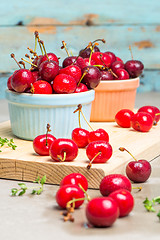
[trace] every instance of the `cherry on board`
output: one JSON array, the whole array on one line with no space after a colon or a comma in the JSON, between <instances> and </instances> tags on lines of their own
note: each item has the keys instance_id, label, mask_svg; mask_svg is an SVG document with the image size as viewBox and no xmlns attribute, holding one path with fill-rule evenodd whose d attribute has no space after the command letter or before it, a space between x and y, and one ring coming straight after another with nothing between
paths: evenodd
<instances>
[{"instance_id":1,"label":"cherry on board","mask_svg":"<svg viewBox=\"0 0 160 240\"><path fill-rule=\"evenodd\" d=\"M61 181L60 183L60 187L64 185L71 184L79 186L79 185L82 186L85 191L87 191L88 187L88 182L86 178L83 174L76 172L69 174L64 177Z\"/></svg>"},{"instance_id":2,"label":"cherry on board","mask_svg":"<svg viewBox=\"0 0 160 240\"><path fill-rule=\"evenodd\" d=\"M134 112L129 109L122 109L120 110L119 110L115 116L115 120L117 124L121 127L126 128L130 128L131 126L131 119L134 114Z\"/></svg>"},{"instance_id":3,"label":"cherry on board","mask_svg":"<svg viewBox=\"0 0 160 240\"><path fill-rule=\"evenodd\" d=\"M132 116L131 121L131 126L134 130L142 132L147 132L152 128L153 124L153 118L149 113L145 112L139 112L137 113L136 113Z\"/></svg>"}]
</instances>

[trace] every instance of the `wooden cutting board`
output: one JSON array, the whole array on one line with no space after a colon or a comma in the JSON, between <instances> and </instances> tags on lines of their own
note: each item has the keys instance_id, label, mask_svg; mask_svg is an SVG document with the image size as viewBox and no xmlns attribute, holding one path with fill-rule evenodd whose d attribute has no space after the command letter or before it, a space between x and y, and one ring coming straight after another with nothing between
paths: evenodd
<instances>
[{"instance_id":1,"label":"wooden cutting board","mask_svg":"<svg viewBox=\"0 0 160 240\"><path fill-rule=\"evenodd\" d=\"M118 127L115 122L109 123L91 123L93 129L103 128L109 133L110 139L110 143L113 148L113 155L107 163L103 164L93 164L90 170L86 169L89 162L86 155L85 149L79 149L79 153L77 158L72 162L53 162L49 156L39 156L33 151L32 141L27 141L19 139L13 135L11 129L9 121L0 124L0 137L4 138L5 137L9 139L13 138L15 143L17 146L16 150L12 150L11 148L7 147L2 147L0 154L0 178L20 180L23 181L34 181L38 176L41 177L45 175L47 176L47 183L54 184L59 184L62 178L66 175L73 172L79 172L85 175L88 180L89 188L99 188L99 185L102 178L108 174L115 173L125 173L125 167L127 163L132 159L130 155L126 152L122 152L118 150L120 146L126 148L138 159L143 158L150 161L158 155L160 154L160 124L154 126L149 132L145 133L138 132L131 129L127 129Z\"/></svg>"}]
</instances>

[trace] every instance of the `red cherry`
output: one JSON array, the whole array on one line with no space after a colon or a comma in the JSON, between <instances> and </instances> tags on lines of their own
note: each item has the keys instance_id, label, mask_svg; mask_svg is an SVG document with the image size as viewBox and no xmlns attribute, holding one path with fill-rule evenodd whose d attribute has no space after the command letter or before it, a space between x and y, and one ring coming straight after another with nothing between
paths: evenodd
<instances>
[{"instance_id":1,"label":"red cherry","mask_svg":"<svg viewBox=\"0 0 160 240\"><path fill-rule=\"evenodd\" d=\"M12 91L14 91L11 85L11 79L13 75L13 74L8 78L7 83L7 88Z\"/></svg>"},{"instance_id":2,"label":"red cherry","mask_svg":"<svg viewBox=\"0 0 160 240\"><path fill-rule=\"evenodd\" d=\"M113 75L110 71L104 71L106 70L102 71L101 72L101 80L114 80L114 76Z\"/></svg>"},{"instance_id":3,"label":"red cherry","mask_svg":"<svg viewBox=\"0 0 160 240\"><path fill-rule=\"evenodd\" d=\"M131 192L131 183L129 179L125 176L120 174L110 174L106 176L101 180L100 187L100 191L103 196L107 196L111 193L119 189L125 189Z\"/></svg>"},{"instance_id":4,"label":"red cherry","mask_svg":"<svg viewBox=\"0 0 160 240\"><path fill-rule=\"evenodd\" d=\"M91 59L91 62L89 58L84 58L84 61L87 67L88 66L93 65L91 66L96 65L96 62L95 61Z\"/></svg>"},{"instance_id":5,"label":"red cherry","mask_svg":"<svg viewBox=\"0 0 160 240\"><path fill-rule=\"evenodd\" d=\"M129 79L129 75L127 71L124 69L119 69L121 68L117 69L115 73L118 77L117 80L124 80Z\"/></svg>"},{"instance_id":6,"label":"red cherry","mask_svg":"<svg viewBox=\"0 0 160 240\"><path fill-rule=\"evenodd\" d=\"M72 200L75 199L83 199L84 197L84 193L77 185L71 184L66 184L68 185L64 185L59 188L56 194L56 201L59 206L64 209L67 207L67 203ZM75 201L75 208L78 208L83 204L84 200L79 200L81 201Z\"/></svg>"},{"instance_id":7,"label":"red cherry","mask_svg":"<svg viewBox=\"0 0 160 240\"><path fill-rule=\"evenodd\" d=\"M82 76L84 73L84 76L82 80L82 84L83 82L89 89L93 89L97 87L100 82L101 74L100 70L96 67L92 66L88 66L82 69Z\"/></svg>"},{"instance_id":8,"label":"red cherry","mask_svg":"<svg viewBox=\"0 0 160 240\"><path fill-rule=\"evenodd\" d=\"M51 84L49 82L42 80L37 80L37 81L33 83L30 91L34 94L52 94L52 90L53 92Z\"/></svg>"},{"instance_id":9,"label":"red cherry","mask_svg":"<svg viewBox=\"0 0 160 240\"><path fill-rule=\"evenodd\" d=\"M78 83L81 78L82 74L81 72L81 68L75 65L70 65L64 68L60 69L59 74L65 74L69 75L74 78L77 83Z\"/></svg>"},{"instance_id":10,"label":"red cherry","mask_svg":"<svg viewBox=\"0 0 160 240\"><path fill-rule=\"evenodd\" d=\"M57 161L72 161L77 157L78 153L78 147L76 143L72 140L70 139L60 138L58 139L57 139L51 144L50 149L50 155L52 159L52 160Z\"/></svg>"},{"instance_id":11,"label":"red cherry","mask_svg":"<svg viewBox=\"0 0 160 240\"><path fill-rule=\"evenodd\" d=\"M85 92L89 90L88 89L86 85L82 83L80 83L76 88L75 93Z\"/></svg>"},{"instance_id":12,"label":"red cherry","mask_svg":"<svg viewBox=\"0 0 160 240\"><path fill-rule=\"evenodd\" d=\"M157 107L153 106L143 106L137 110L139 111L137 112L147 112L148 113L153 117L154 121L154 125L156 125L160 118L160 114L159 116L157 115L156 117L156 113L160 113L160 111Z\"/></svg>"},{"instance_id":13,"label":"red cherry","mask_svg":"<svg viewBox=\"0 0 160 240\"><path fill-rule=\"evenodd\" d=\"M47 61L49 60L47 59L54 61L56 61L59 65L59 61L57 56L53 53L47 53L47 56L46 55L42 55L37 59L37 63L34 65L37 65L39 67L42 62ZM48 58L46 57L48 56Z\"/></svg>"},{"instance_id":14,"label":"red cherry","mask_svg":"<svg viewBox=\"0 0 160 240\"><path fill-rule=\"evenodd\" d=\"M89 131L81 128L75 128L72 132L72 140L76 143L79 148L83 148L87 146L88 145L88 141Z\"/></svg>"},{"instance_id":15,"label":"red cherry","mask_svg":"<svg viewBox=\"0 0 160 240\"><path fill-rule=\"evenodd\" d=\"M39 73L39 71L35 70L36 71L32 71L32 76L33 74L34 81L36 81L40 78Z\"/></svg>"},{"instance_id":16,"label":"red cherry","mask_svg":"<svg viewBox=\"0 0 160 240\"><path fill-rule=\"evenodd\" d=\"M16 71L15 71L11 79L11 85L14 91L15 90L17 92L24 92L31 87L31 85L34 81L33 75L32 74L30 70L24 69L20 69Z\"/></svg>"},{"instance_id":17,"label":"red cherry","mask_svg":"<svg viewBox=\"0 0 160 240\"><path fill-rule=\"evenodd\" d=\"M115 191L110 194L109 193L109 197L113 198L117 203L119 208L119 217L123 217L128 215L133 209L134 205L134 199L132 195L128 190L124 189L120 189Z\"/></svg>"},{"instance_id":18,"label":"red cherry","mask_svg":"<svg viewBox=\"0 0 160 240\"><path fill-rule=\"evenodd\" d=\"M88 141L89 143L95 141L103 140L104 141L109 142L109 136L107 132L103 129L99 128L101 129L98 129L94 131L89 132Z\"/></svg>"},{"instance_id":19,"label":"red cherry","mask_svg":"<svg viewBox=\"0 0 160 240\"><path fill-rule=\"evenodd\" d=\"M85 59L85 58L89 58L91 53L91 49L90 48L86 48L84 51L84 49L80 50L79 55L80 56ZM93 51L94 52L100 52L100 49L96 46L94 46Z\"/></svg>"},{"instance_id":20,"label":"red cherry","mask_svg":"<svg viewBox=\"0 0 160 240\"><path fill-rule=\"evenodd\" d=\"M131 119L134 114L134 112L128 109L121 109L120 112L119 110L115 116L115 120L117 124L121 127L126 128L130 128L131 126Z\"/></svg>"},{"instance_id":21,"label":"red cherry","mask_svg":"<svg viewBox=\"0 0 160 240\"><path fill-rule=\"evenodd\" d=\"M147 132L152 128L153 124L153 120L152 116L148 113L143 112L139 112L135 114L134 114L131 119L131 126L134 130L143 132Z\"/></svg>"},{"instance_id":22,"label":"red cherry","mask_svg":"<svg viewBox=\"0 0 160 240\"><path fill-rule=\"evenodd\" d=\"M57 93L66 94L75 92L77 85L76 81L75 80L72 76L65 74L60 74L56 76L53 82L53 90Z\"/></svg>"},{"instance_id":23,"label":"red cherry","mask_svg":"<svg viewBox=\"0 0 160 240\"><path fill-rule=\"evenodd\" d=\"M143 63L141 61L137 60L130 60L126 62L124 68L125 66L125 68L129 74L131 78L134 78L140 76L142 74L144 67Z\"/></svg>"},{"instance_id":24,"label":"red cherry","mask_svg":"<svg viewBox=\"0 0 160 240\"><path fill-rule=\"evenodd\" d=\"M98 141L90 142L87 147L86 150L86 152L87 156L92 163L104 163L106 162L111 158L112 154L112 147L109 143L105 141L100 140Z\"/></svg>"},{"instance_id":25,"label":"red cherry","mask_svg":"<svg viewBox=\"0 0 160 240\"><path fill-rule=\"evenodd\" d=\"M122 62L124 61L120 58L116 56L116 61L120 61Z\"/></svg>"},{"instance_id":26,"label":"red cherry","mask_svg":"<svg viewBox=\"0 0 160 240\"><path fill-rule=\"evenodd\" d=\"M39 155L45 156L49 156L49 150L51 145L56 138L52 135L51 134L47 134L47 137L46 134L42 134L44 135L38 135L33 141L33 147L35 152Z\"/></svg>"},{"instance_id":27,"label":"red cherry","mask_svg":"<svg viewBox=\"0 0 160 240\"><path fill-rule=\"evenodd\" d=\"M112 225L115 222L119 215L119 209L117 204L115 200L109 197L96 197L98 198L93 198L93 199L89 201L86 207L86 216L89 223L96 227L108 227Z\"/></svg>"},{"instance_id":28,"label":"red cherry","mask_svg":"<svg viewBox=\"0 0 160 240\"><path fill-rule=\"evenodd\" d=\"M41 79L45 80L49 82L50 82L58 75L59 71L59 66L57 62L55 61L49 60L51 61L45 61L40 64L39 69L39 73L41 77Z\"/></svg>"},{"instance_id":29,"label":"red cherry","mask_svg":"<svg viewBox=\"0 0 160 240\"><path fill-rule=\"evenodd\" d=\"M71 184L79 186L79 184L82 186L85 191L87 191L88 187L88 182L85 176L80 173L72 173L68 175L63 178L60 183L60 187L63 187L61 186Z\"/></svg>"},{"instance_id":30,"label":"red cherry","mask_svg":"<svg viewBox=\"0 0 160 240\"><path fill-rule=\"evenodd\" d=\"M131 161L127 164L126 169L126 174L130 180L136 183L142 183L146 181L150 177L151 171L151 165L147 160L141 159L143 160L138 160L126 149L122 147L120 147L119 150L122 151L127 151L134 159L134 161Z\"/></svg>"},{"instance_id":31,"label":"red cherry","mask_svg":"<svg viewBox=\"0 0 160 240\"><path fill-rule=\"evenodd\" d=\"M72 64L76 65L82 69L86 66L83 58L79 56L78 57L76 56L70 56L66 58L65 58L62 64L63 68L67 67L67 66Z\"/></svg>"},{"instance_id":32,"label":"red cherry","mask_svg":"<svg viewBox=\"0 0 160 240\"><path fill-rule=\"evenodd\" d=\"M105 54L108 54L111 59L111 64L117 60L115 54L113 52L107 51L106 50Z\"/></svg>"},{"instance_id":33,"label":"red cherry","mask_svg":"<svg viewBox=\"0 0 160 240\"><path fill-rule=\"evenodd\" d=\"M114 73L116 73L117 69L124 69L124 63L121 61L116 61L111 64L111 68Z\"/></svg>"},{"instance_id":34,"label":"red cherry","mask_svg":"<svg viewBox=\"0 0 160 240\"><path fill-rule=\"evenodd\" d=\"M94 52L91 57L91 59L95 61L96 65L101 65L105 66L110 67L111 63L111 59L109 55L105 53L99 52Z\"/></svg>"}]
</instances>

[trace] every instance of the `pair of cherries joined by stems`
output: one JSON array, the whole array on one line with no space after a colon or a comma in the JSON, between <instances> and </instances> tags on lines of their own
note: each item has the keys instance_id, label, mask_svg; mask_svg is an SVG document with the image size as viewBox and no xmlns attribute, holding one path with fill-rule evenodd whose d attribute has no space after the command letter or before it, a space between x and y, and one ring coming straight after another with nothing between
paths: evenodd
<instances>
[{"instance_id":1,"label":"pair of cherries joined by stems","mask_svg":"<svg viewBox=\"0 0 160 240\"><path fill-rule=\"evenodd\" d=\"M88 186L88 182L84 175L80 173L71 173L63 178L61 181L60 186L56 194L56 201L61 209L66 209L61 213L64 217L64 221L74 221L72 214L74 210L78 208L83 204L86 199L87 203L85 207L85 214L89 224L95 227L110 227L115 222L117 218L121 218L127 216L133 210L134 204L134 199L131 193L131 183L128 178L123 175L119 174L111 174L104 177L101 181L100 185L100 189L101 196L90 199L89 195L87 193Z\"/></svg>"},{"instance_id":2,"label":"pair of cherries joined by stems","mask_svg":"<svg viewBox=\"0 0 160 240\"><path fill-rule=\"evenodd\" d=\"M72 161L77 157L78 153L78 148L86 147L86 152L87 156L90 161L90 162L87 167L89 170L92 164L93 163L104 163L110 159L112 155L112 147L109 143L109 136L107 132L103 129L92 130L91 132L88 131L80 127L81 128L75 128L72 132L72 139L58 138L57 140L53 135L49 134L50 129L50 125L48 123L47 128L47 132L48 133L37 136L33 141L33 147L36 153L43 156L44 155L50 155L53 160L56 161ZM77 112L78 110L79 124L80 122L80 115L81 113L84 117L86 121L87 121L82 111L82 105L79 104L77 109L74 111Z\"/></svg>"},{"instance_id":3,"label":"pair of cherries joined by stems","mask_svg":"<svg viewBox=\"0 0 160 240\"><path fill-rule=\"evenodd\" d=\"M157 125L157 124L160 119L160 111L157 107L153 106L142 106L142 107L138 109L137 113L135 113L129 109L121 109L120 112L119 110L115 116L115 120L117 124L121 127L126 128L130 128L131 126L134 130L142 132L147 132L151 129L153 125Z\"/></svg>"}]
</instances>

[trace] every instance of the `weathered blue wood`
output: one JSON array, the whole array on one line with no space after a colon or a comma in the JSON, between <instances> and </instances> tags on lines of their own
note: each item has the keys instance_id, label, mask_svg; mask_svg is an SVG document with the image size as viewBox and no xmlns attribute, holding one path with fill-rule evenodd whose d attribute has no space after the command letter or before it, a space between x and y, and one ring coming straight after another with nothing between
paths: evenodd
<instances>
[{"instance_id":1,"label":"weathered blue wood","mask_svg":"<svg viewBox=\"0 0 160 240\"><path fill-rule=\"evenodd\" d=\"M23 56L24 58L25 53L29 53L27 49L28 46L34 49L34 32L37 28L40 33L40 37L45 43L46 48L48 52L52 51L60 57L61 57L60 63L67 56L65 50L61 50L62 40L66 41L69 51L76 55L77 55L80 49L85 47L89 42L94 40L98 38L103 38L106 40L106 44L100 43L99 48L100 46L101 51L113 51L116 55L120 57L125 61L129 60L131 56L129 49L129 45L131 45L134 59L138 59L142 61L146 69L160 69L160 31L156 31L156 27L150 26L145 26L142 28L139 26L135 26L131 27L127 25L125 26L111 26L96 26L88 27L84 26L64 27L55 27L51 26L50 28L44 27L33 28L23 27L8 27L0 28L0 72L10 72L18 68L14 61L10 57L10 55L13 51L19 61ZM39 55L41 50L37 47Z\"/></svg>"},{"instance_id":2,"label":"weathered blue wood","mask_svg":"<svg viewBox=\"0 0 160 240\"><path fill-rule=\"evenodd\" d=\"M21 23L25 25L34 23L35 19L45 18L49 18L51 21L45 20L39 24L68 24L70 25L75 24L82 25L86 24L87 19L94 24L109 24L113 25L122 24L148 24L150 25L155 24L159 24L160 20L160 16L159 12L160 8L160 1L156 0L135 0L131 1L127 0L103 0L99 1L95 0L83 0L79 1L73 0L47 0L43 1L39 0L29 0L25 1L15 0L8 0L4 1L1 1L0 6L1 11L0 16L0 26L8 25L12 26L18 24L16 23Z\"/></svg>"},{"instance_id":3,"label":"weathered blue wood","mask_svg":"<svg viewBox=\"0 0 160 240\"><path fill-rule=\"evenodd\" d=\"M145 70L143 76L144 77L140 77L140 85L138 89L137 90L138 93L154 91L160 91L160 70ZM8 73L4 74L0 74L0 99L6 98L5 97L5 90L7 86L7 80L11 74L12 73Z\"/></svg>"}]
</instances>

